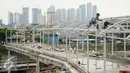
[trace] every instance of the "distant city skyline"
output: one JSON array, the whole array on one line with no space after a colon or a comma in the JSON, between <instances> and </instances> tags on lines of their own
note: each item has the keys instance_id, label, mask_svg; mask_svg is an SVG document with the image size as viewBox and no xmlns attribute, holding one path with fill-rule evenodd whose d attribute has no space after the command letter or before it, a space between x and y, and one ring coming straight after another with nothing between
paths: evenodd
<instances>
[{"instance_id":1,"label":"distant city skyline","mask_svg":"<svg viewBox=\"0 0 130 73\"><path fill-rule=\"evenodd\" d=\"M8 25L10 25L12 27L16 26L15 27L18 25L19 26L20 24L24 24L27 25L31 23L34 24L44 24L46 22L50 24L51 23L56 22L71 21L83 21L81 22L87 21L91 19L93 14L96 15L97 11L97 5L93 5L95 6L93 7L92 3L86 3L88 4L83 4L79 6L79 7L75 9L76 8L68 8L70 9L60 8L56 9L54 5L51 5L47 10L47 12L43 12L42 14L42 10L39 8L34 7L36 8L23 7L20 9L22 9L22 13L14 12L16 13L9 12L12 13L12 18L10 18L11 14L8 15ZM9 21L13 20L12 21L12 22ZM30 15L31 14L33 15ZM48 18L45 18L46 17ZM33 21L30 21L31 20Z\"/></svg>"},{"instance_id":2,"label":"distant city skyline","mask_svg":"<svg viewBox=\"0 0 130 73\"><path fill-rule=\"evenodd\" d=\"M91 2L94 6L95 5L99 6L97 7L98 11L96 12L99 12L101 14L101 18L107 17L111 17L120 16L130 15L130 9L129 11L130 3L129 5L130 1L130 0L113 0L115 1L111 0L75 0L77 1L73 0L52 0L54 1L50 0L37 0L39 1L35 0L21 0L23 1L19 0L1 0L0 5L1 5L0 8L0 19L3 19L3 23L6 23L7 25L8 21L8 11L10 11L14 13L15 12L22 13L22 12L21 8L23 7L36 8L34 7L39 8L44 12L41 13L46 12L47 12L47 8L51 5L55 5L56 9L59 8L63 8L67 9L69 8L73 8L77 9L79 5L89 3L87 2ZM30 15L32 15L31 13Z\"/></svg>"}]
</instances>

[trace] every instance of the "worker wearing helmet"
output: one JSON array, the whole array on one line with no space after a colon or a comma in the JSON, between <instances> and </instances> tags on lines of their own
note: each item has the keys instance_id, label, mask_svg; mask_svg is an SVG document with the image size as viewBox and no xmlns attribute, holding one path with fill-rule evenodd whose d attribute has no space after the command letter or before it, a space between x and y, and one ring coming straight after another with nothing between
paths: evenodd
<instances>
[{"instance_id":1,"label":"worker wearing helmet","mask_svg":"<svg viewBox=\"0 0 130 73\"><path fill-rule=\"evenodd\" d=\"M89 21L89 25L88 28L92 26L92 25L96 26L96 23L97 25L97 29L98 31L99 27L97 23L97 22L99 21L103 21L100 19L99 18L100 14L98 13L97 12L96 17L94 17Z\"/></svg>"}]
</instances>

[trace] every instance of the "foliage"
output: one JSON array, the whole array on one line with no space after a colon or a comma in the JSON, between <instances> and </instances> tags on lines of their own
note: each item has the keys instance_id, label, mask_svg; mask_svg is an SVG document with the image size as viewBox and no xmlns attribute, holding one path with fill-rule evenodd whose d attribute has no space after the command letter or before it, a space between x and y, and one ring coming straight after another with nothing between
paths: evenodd
<instances>
[{"instance_id":1,"label":"foliage","mask_svg":"<svg viewBox=\"0 0 130 73\"><path fill-rule=\"evenodd\" d=\"M0 31L0 43L7 41L5 40L6 38L6 31L7 33L8 38L9 37L14 34L16 34L16 30L10 30L12 31L11 33L9 29L5 28L1 28Z\"/></svg>"}]
</instances>

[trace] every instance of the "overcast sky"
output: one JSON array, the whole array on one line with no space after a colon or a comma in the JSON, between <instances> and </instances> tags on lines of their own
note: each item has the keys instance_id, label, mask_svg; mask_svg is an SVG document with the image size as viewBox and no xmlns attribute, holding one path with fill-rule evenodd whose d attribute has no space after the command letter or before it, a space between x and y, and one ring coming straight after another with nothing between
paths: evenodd
<instances>
[{"instance_id":1,"label":"overcast sky","mask_svg":"<svg viewBox=\"0 0 130 73\"><path fill-rule=\"evenodd\" d=\"M43 12L46 12L48 7L51 5L55 5L56 8L67 8L65 9L72 8L78 8L78 6L82 4L87 4L85 3L90 2L94 5L97 5L98 7L98 11L101 15L102 18L107 17L112 17L119 16L130 15L130 0L0 0L0 19L3 19L5 23L7 23L8 11L15 12L20 12L21 14L21 10L23 6L27 6L31 8L33 7L37 7L42 9Z\"/></svg>"}]
</instances>

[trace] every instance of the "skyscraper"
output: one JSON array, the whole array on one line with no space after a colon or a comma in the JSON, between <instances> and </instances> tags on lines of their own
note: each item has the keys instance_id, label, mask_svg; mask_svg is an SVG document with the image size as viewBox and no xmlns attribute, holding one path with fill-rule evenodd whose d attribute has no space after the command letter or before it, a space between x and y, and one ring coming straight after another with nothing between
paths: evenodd
<instances>
[{"instance_id":1,"label":"skyscraper","mask_svg":"<svg viewBox=\"0 0 130 73\"><path fill-rule=\"evenodd\" d=\"M47 20L48 24L56 22L55 21L55 6L53 5L49 7L47 11Z\"/></svg>"},{"instance_id":2,"label":"skyscraper","mask_svg":"<svg viewBox=\"0 0 130 73\"><path fill-rule=\"evenodd\" d=\"M61 21L66 21L66 9L64 8L62 9L61 10Z\"/></svg>"},{"instance_id":3,"label":"skyscraper","mask_svg":"<svg viewBox=\"0 0 130 73\"><path fill-rule=\"evenodd\" d=\"M20 25L20 13L16 13L18 12L14 13L14 21L15 25Z\"/></svg>"},{"instance_id":4,"label":"skyscraper","mask_svg":"<svg viewBox=\"0 0 130 73\"><path fill-rule=\"evenodd\" d=\"M86 5L84 4L82 5L80 5L79 8L81 12L81 19L82 21L86 21Z\"/></svg>"},{"instance_id":5,"label":"skyscraper","mask_svg":"<svg viewBox=\"0 0 130 73\"><path fill-rule=\"evenodd\" d=\"M93 6L92 7L92 16L95 17L97 13L97 6L95 5Z\"/></svg>"},{"instance_id":6,"label":"skyscraper","mask_svg":"<svg viewBox=\"0 0 130 73\"><path fill-rule=\"evenodd\" d=\"M40 24L44 24L45 22L45 18L44 20L45 16L41 14L40 15Z\"/></svg>"},{"instance_id":7,"label":"skyscraper","mask_svg":"<svg viewBox=\"0 0 130 73\"><path fill-rule=\"evenodd\" d=\"M89 21L92 17L92 4L91 3L87 3L87 20Z\"/></svg>"},{"instance_id":8,"label":"skyscraper","mask_svg":"<svg viewBox=\"0 0 130 73\"><path fill-rule=\"evenodd\" d=\"M13 27L13 13L12 12L8 12L8 23L9 27Z\"/></svg>"},{"instance_id":9,"label":"skyscraper","mask_svg":"<svg viewBox=\"0 0 130 73\"><path fill-rule=\"evenodd\" d=\"M81 9L79 8L77 9L76 10L76 21L82 21Z\"/></svg>"},{"instance_id":10,"label":"skyscraper","mask_svg":"<svg viewBox=\"0 0 130 73\"><path fill-rule=\"evenodd\" d=\"M69 10L68 8L67 15L67 20L70 21L75 21L75 9L74 8L70 8Z\"/></svg>"},{"instance_id":11,"label":"skyscraper","mask_svg":"<svg viewBox=\"0 0 130 73\"><path fill-rule=\"evenodd\" d=\"M56 16L56 21L61 21L61 9L57 9L56 11L56 15L55 18Z\"/></svg>"},{"instance_id":12,"label":"skyscraper","mask_svg":"<svg viewBox=\"0 0 130 73\"><path fill-rule=\"evenodd\" d=\"M32 23L35 24L40 24L40 19L41 21L40 17L41 19L41 10L37 8L33 8L32 11Z\"/></svg>"},{"instance_id":13,"label":"skyscraper","mask_svg":"<svg viewBox=\"0 0 130 73\"><path fill-rule=\"evenodd\" d=\"M27 7L23 7L22 10L22 24L27 24L25 25L29 24L29 8Z\"/></svg>"}]
</instances>

